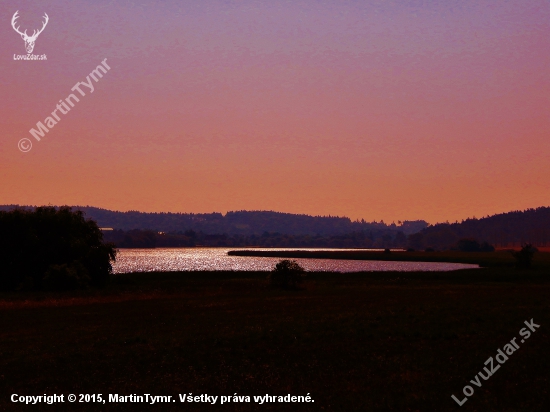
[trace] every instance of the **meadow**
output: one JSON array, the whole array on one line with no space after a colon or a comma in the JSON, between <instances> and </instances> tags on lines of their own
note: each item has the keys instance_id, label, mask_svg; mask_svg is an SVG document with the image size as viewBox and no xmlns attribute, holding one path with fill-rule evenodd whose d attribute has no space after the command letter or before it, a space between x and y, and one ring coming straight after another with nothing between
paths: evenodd
<instances>
[{"instance_id":1,"label":"meadow","mask_svg":"<svg viewBox=\"0 0 550 412\"><path fill-rule=\"evenodd\" d=\"M550 411L549 378L550 279L546 253L538 253L532 270L517 270L504 264L486 268L451 272L309 273L302 290L279 290L268 287L265 272L172 272L117 275L107 288L67 292L16 292L0 294L0 409L42 411L217 410L246 411L250 410L415 411ZM211 405L202 403L148 405L127 403L32 405L10 403L12 393L23 395L58 394L106 394L201 395L311 395L315 403L285 404L228 403ZM518 334L527 319L541 326L479 389L460 408L450 395L463 399L462 390L484 366L484 362Z\"/></svg>"}]
</instances>

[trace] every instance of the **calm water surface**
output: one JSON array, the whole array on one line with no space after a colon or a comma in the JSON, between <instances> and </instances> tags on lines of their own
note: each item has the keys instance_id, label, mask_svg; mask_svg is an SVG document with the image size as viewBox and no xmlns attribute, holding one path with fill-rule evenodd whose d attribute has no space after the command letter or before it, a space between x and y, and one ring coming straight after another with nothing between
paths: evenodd
<instances>
[{"instance_id":1,"label":"calm water surface","mask_svg":"<svg viewBox=\"0 0 550 412\"><path fill-rule=\"evenodd\" d=\"M231 250L240 250L244 248L165 248L161 249L120 249L116 262L113 266L114 273L161 271L191 271L214 270L269 271L270 271L281 258L228 256L227 252ZM300 265L309 271L329 271L346 272L369 271L447 271L470 268L477 268L478 265L454 263L422 262L403 262L369 261L326 259L296 259ZM344 250L342 249L316 249L298 248L294 249L284 248L256 249L253 250Z\"/></svg>"}]
</instances>

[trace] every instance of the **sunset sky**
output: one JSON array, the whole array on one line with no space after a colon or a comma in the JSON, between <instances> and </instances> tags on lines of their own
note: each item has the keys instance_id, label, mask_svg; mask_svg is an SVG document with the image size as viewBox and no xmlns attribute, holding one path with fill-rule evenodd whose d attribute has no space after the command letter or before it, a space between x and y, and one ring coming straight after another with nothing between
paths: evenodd
<instances>
[{"instance_id":1,"label":"sunset sky","mask_svg":"<svg viewBox=\"0 0 550 412\"><path fill-rule=\"evenodd\" d=\"M52 205L88 205L117 210L188 212L224 212L232 210L265 210L390 221L420 219L435 223L550 204L550 2L546 0L331 1L327 0L76 1L20 1L0 3L0 204ZM47 117L105 57L111 69L39 143L28 132ZM13 56L26 54L23 39L11 28L12 15L19 9L21 30L39 29L45 11L51 20L36 41L34 55L47 54L47 61L15 61ZM24 154L17 147L22 138L32 139L33 149Z\"/></svg>"}]
</instances>

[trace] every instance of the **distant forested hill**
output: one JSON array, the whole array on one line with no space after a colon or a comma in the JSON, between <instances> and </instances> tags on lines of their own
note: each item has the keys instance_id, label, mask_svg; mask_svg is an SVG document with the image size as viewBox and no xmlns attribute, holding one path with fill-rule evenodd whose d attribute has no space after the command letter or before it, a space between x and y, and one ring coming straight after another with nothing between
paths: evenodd
<instances>
[{"instance_id":1,"label":"distant forested hill","mask_svg":"<svg viewBox=\"0 0 550 412\"><path fill-rule=\"evenodd\" d=\"M418 232L427 226L426 221L407 221L389 225L382 222L351 221L348 217L320 216L302 215L269 211L239 211L229 212L225 215L218 213L198 214L176 213L146 213L134 211L124 212L113 211L92 207L76 206L72 208L82 210L90 218L97 222L100 227L108 227L127 231L136 229L160 231L170 233L182 232L192 230L206 234L255 235L260 235L266 232L293 235L339 235L354 232L372 232L378 234L385 232L395 235L400 232L406 235ZM0 210L6 210L13 209L16 205L0 206Z\"/></svg>"},{"instance_id":2,"label":"distant forested hill","mask_svg":"<svg viewBox=\"0 0 550 412\"><path fill-rule=\"evenodd\" d=\"M535 246L550 246L550 207L540 207L535 209L528 209L524 211L514 211L478 219L474 218L451 224L443 223L430 226L424 229L419 233L409 236L409 246L416 249L430 248L450 248L456 245L459 239L472 238L480 242L487 242L497 247L518 246L525 243L531 243Z\"/></svg>"},{"instance_id":3,"label":"distant forested hill","mask_svg":"<svg viewBox=\"0 0 550 412\"><path fill-rule=\"evenodd\" d=\"M228 246L255 245L261 246L364 247L409 247L420 251L427 248L442 249L455 248L461 239L474 239L480 243L487 242L497 247L509 247L528 242L536 246L550 246L550 206L505 213L479 219L473 218L454 223L441 223L429 226L424 220L387 224L380 222L352 221L346 217L301 215L268 211L236 211L225 214L217 213L198 214L178 213L146 213L134 211L125 212L113 211L92 207L73 207L84 212L85 216L97 222L99 226L119 229L109 235L116 244L126 244L130 247L154 244L165 246L205 245ZM16 207L30 208L26 206L5 205L0 210L10 210ZM189 232L196 232L192 237Z\"/></svg>"}]
</instances>

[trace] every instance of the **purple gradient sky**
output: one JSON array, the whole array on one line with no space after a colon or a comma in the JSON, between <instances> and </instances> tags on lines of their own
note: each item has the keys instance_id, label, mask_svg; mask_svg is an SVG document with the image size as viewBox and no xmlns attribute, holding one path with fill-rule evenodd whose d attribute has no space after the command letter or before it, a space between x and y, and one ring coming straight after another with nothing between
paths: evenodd
<instances>
[{"instance_id":1,"label":"purple gradient sky","mask_svg":"<svg viewBox=\"0 0 550 412\"><path fill-rule=\"evenodd\" d=\"M12 1L0 3L0 204L81 204L121 210L200 212L239 210L273 210L297 213L342 215L369 220L425 219L433 223L550 204L550 1L518 1L230 1L57 1ZM38 121L43 121L76 82L83 80L105 57L112 69L79 104L28 153L21 153L16 145ZM24 43L9 23L18 9L22 28L38 28L44 11L51 17L48 26L37 40L34 54L47 54L47 62L13 61L13 54L25 54Z\"/></svg>"}]
</instances>

